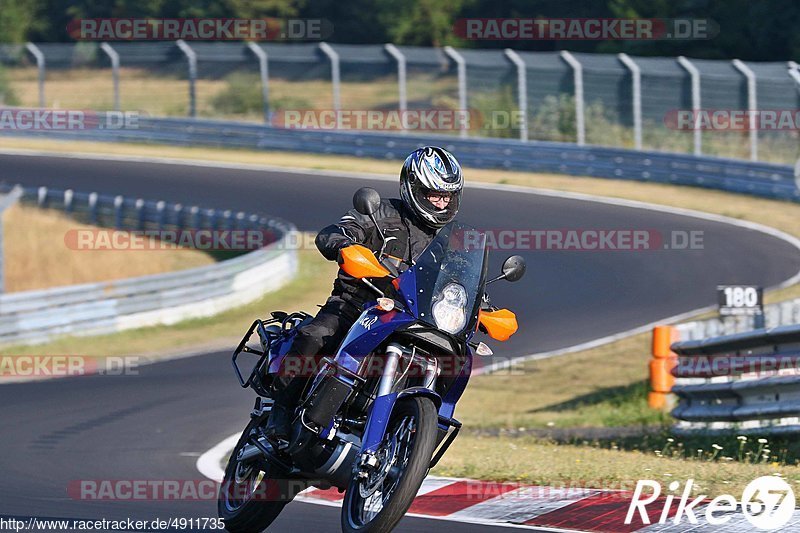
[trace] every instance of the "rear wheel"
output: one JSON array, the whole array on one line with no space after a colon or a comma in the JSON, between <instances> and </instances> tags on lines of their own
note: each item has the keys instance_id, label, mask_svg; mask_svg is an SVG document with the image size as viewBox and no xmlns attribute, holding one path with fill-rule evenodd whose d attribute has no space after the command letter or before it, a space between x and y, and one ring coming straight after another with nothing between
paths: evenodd
<instances>
[{"instance_id":1,"label":"rear wheel","mask_svg":"<svg viewBox=\"0 0 800 533\"><path fill-rule=\"evenodd\" d=\"M385 437L376 455L378 460L377 465L369 469L368 474L363 476L355 475L349 485L342 507L342 528L344 532L365 532L374 533L391 531L409 509L426 475L437 441L437 411L431 399L420 397L413 397L398 401L388 424Z\"/></svg>"},{"instance_id":2,"label":"rear wheel","mask_svg":"<svg viewBox=\"0 0 800 533\"><path fill-rule=\"evenodd\" d=\"M249 436L265 423L265 417L260 417L251 421L242 434L229 459L218 497L218 514L224 521L226 530L233 532L249 533L261 531L271 524L285 507L304 486L297 480L288 479L282 471L261 457L241 462L238 457L241 450L247 444Z\"/></svg>"}]
</instances>

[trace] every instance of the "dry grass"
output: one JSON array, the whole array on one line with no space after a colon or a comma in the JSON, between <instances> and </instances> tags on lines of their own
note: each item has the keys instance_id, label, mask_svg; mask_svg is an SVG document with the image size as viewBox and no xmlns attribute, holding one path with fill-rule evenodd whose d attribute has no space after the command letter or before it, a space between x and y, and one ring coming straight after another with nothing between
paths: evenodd
<instances>
[{"instance_id":1,"label":"dry grass","mask_svg":"<svg viewBox=\"0 0 800 533\"><path fill-rule=\"evenodd\" d=\"M658 456L654 453L558 444L528 438L486 437L464 435L458 437L450 450L434 470L433 474L555 486L633 490L638 479L653 479L665 485L673 481L680 481L682 487L689 478L696 482L694 494L706 494L712 497L723 493L739 495L749 482L760 476L779 474L795 488L800 484L800 467L781 465L777 463L748 464L732 461L689 460Z\"/></svg>"},{"instance_id":2,"label":"dry grass","mask_svg":"<svg viewBox=\"0 0 800 533\"><path fill-rule=\"evenodd\" d=\"M158 76L144 69L125 67L120 69L120 87L121 109L134 110L157 116L185 115L188 111L188 81L178 77L183 71L172 77ZM48 106L64 109L90 109L101 110L113 108L113 89L111 69L73 69L48 71L45 92ZM276 78L270 80L270 98L273 103L291 102L292 107L315 109L332 109L332 83L327 80L305 80L294 82ZM384 79L357 82L344 80L341 87L341 104L343 109L375 109L397 106L398 93L395 77ZM234 117L257 121L264 120L260 112L243 116L221 113L213 107L213 99L229 87L226 79L199 79L196 86L197 110L199 116ZM410 101L433 101L440 95L456 98L456 80L425 75L409 78L408 93ZM22 68L10 68L6 70L9 85L23 106L38 107L38 75L35 67ZM255 65L250 73L257 82Z\"/></svg>"},{"instance_id":3,"label":"dry grass","mask_svg":"<svg viewBox=\"0 0 800 533\"><path fill-rule=\"evenodd\" d=\"M648 334L641 334L599 347L555 358L529 362L495 374L473 377L458 406L456 415L468 428L506 428L511 429L541 427L614 426L656 423L662 418L660 414L647 408L645 388L640 385L646 376L650 350Z\"/></svg>"},{"instance_id":4,"label":"dry grass","mask_svg":"<svg viewBox=\"0 0 800 533\"><path fill-rule=\"evenodd\" d=\"M57 286L103 281L167 272L197 267L213 263L214 259L202 251L183 249L156 251L127 251L123 252L108 250L87 251L69 249L65 243L65 233L69 230L90 230L96 227L79 223L56 211L44 211L34 207L16 205L4 213L4 246L6 291L12 292L47 288Z\"/></svg>"}]
</instances>

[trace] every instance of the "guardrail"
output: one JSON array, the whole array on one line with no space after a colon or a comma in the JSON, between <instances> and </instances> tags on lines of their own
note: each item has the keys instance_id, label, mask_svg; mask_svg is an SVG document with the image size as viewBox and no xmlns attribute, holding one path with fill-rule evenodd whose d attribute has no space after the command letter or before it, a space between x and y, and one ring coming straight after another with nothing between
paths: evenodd
<instances>
[{"instance_id":1,"label":"guardrail","mask_svg":"<svg viewBox=\"0 0 800 533\"><path fill-rule=\"evenodd\" d=\"M800 201L800 193L792 166L676 153L639 151L595 146L580 146L564 143L485 138L467 139L444 135L396 134L371 132L283 129L257 124L197 119L150 118L140 117L135 128L108 129L92 128L68 130L0 130L0 135L119 142L138 142L192 146L208 146L262 150L277 150L399 160L422 144L439 144L454 152L464 165L480 168L541 172L704 187L769 198Z\"/></svg>"},{"instance_id":2,"label":"guardrail","mask_svg":"<svg viewBox=\"0 0 800 533\"><path fill-rule=\"evenodd\" d=\"M710 432L729 432L771 434L800 432L800 324L699 340L672 343L671 350L677 358L672 374L676 377L672 391L680 401L671 414L679 421L674 428L677 433Z\"/></svg>"},{"instance_id":3,"label":"guardrail","mask_svg":"<svg viewBox=\"0 0 800 533\"><path fill-rule=\"evenodd\" d=\"M173 323L190 318L205 317L255 300L265 293L279 288L295 275L297 268L296 253L288 243L296 227L282 220L239 213L127 198L53 190L28 188L23 190L22 202L60 209L83 221L115 228L134 230L256 230L265 237L267 246L212 265L167 273L119 280L5 294L0 295L0 343L39 343L60 335L90 335L114 332L136 327Z\"/></svg>"}]
</instances>

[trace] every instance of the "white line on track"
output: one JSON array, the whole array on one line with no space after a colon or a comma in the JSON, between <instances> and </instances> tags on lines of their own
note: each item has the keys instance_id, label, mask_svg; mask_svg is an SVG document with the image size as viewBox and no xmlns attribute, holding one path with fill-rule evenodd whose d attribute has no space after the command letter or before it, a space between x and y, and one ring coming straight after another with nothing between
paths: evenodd
<instances>
[{"instance_id":1,"label":"white line on track","mask_svg":"<svg viewBox=\"0 0 800 533\"><path fill-rule=\"evenodd\" d=\"M222 463L228 457L239 438L241 434L237 433L226 438L200 456L196 463L196 468L201 474L218 483L222 481L224 474ZM557 528L504 523L465 517L434 516L407 512L406 516L443 521L469 523L494 527L501 527L552 532L557 533L575 533L575 530L566 530ZM334 507L341 507L341 502L301 496L297 501L304 503ZM460 478L443 478L435 477L436 480L447 480L451 482L464 481Z\"/></svg>"}]
</instances>

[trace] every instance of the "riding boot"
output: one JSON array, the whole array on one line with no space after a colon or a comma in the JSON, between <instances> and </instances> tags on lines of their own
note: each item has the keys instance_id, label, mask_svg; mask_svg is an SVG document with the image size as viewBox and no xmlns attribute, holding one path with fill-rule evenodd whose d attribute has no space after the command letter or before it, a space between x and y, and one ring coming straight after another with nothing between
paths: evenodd
<instances>
[{"instance_id":1,"label":"riding boot","mask_svg":"<svg viewBox=\"0 0 800 533\"><path fill-rule=\"evenodd\" d=\"M304 390L307 378L301 377L294 377L285 382L282 380L276 380L274 385L275 393L273 394L274 404L270 413L265 430L267 435L277 440L289 441L291 432L291 423L302 392Z\"/></svg>"}]
</instances>

